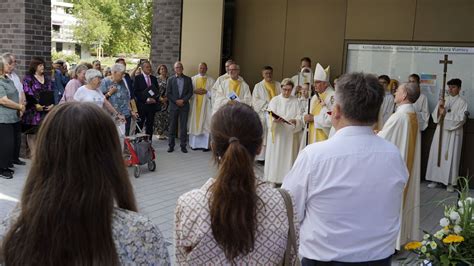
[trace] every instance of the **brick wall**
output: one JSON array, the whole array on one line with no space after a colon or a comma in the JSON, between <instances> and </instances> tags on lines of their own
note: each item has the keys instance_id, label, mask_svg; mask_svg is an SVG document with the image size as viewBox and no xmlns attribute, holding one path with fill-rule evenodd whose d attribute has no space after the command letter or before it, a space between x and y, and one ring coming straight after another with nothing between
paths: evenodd
<instances>
[{"instance_id":1,"label":"brick wall","mask_svg":"<svg viewBox=\"0 0 474 266\"><path fill-rule=\"evenodd\" d=\"M153 13L153 23L152 36L151 53L150 57L152 62L155 67L160 64L164 64L167 65L169 72L172 72L174 62L180 59L181 22L182 8L182 0L154 0Z\"/></svg>"},{"instance_id":2,"label":"brick wall","mask_svg":"<svg viewBox=\"0 0 474 266\"><path fill-rule=\"evenodd\" d=\"M31 57L36 56L42 57L47 63L46 68L50 70L51 56L51 0L0 0L0 53L11 52L15 54L19 62L17 71L20 76L23 76L28 67Z\"/></svg>"}]
</instances>

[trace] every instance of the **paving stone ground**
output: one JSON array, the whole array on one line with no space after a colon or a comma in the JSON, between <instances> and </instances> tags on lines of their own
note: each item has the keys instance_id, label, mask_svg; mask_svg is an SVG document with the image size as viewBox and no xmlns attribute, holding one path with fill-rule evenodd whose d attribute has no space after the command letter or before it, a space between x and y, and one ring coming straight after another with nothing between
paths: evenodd
<instances>
[{"instance_id":1,"label":"paving stone ground","mask_svg":"<svg viewBox=\"0 0 474 266\"><path fill-rule=\"evenodd\" d=\"M189 154L184 154L178 149L171 153L166 153L167 141L155 141L154 145L157 152L157 167L155 172L149 172L146 165L142 166L140 178L133 178L133 168L129 168L129 176L133 185L140 213L149 217L161 230L169 245L170 254L174 259L173 239L174 211L177 198L184 193L203 185L208 178L212 177L215 172L215 166L212 161L210 152L195 151L189 150ZM447 193L443 188L427 189L425 181L421 185L421 230L432 232L438 230L438 223L443 214L443 209L438 206L439 202L446 199L452 202L456 199L456 194ZM0 179L0 220L18 203L30 164L30 160L26 160L27 166L15 166L15 177L10 180ZM256 166L257 174L261 175L262 167ZM404 252L397 258L404 257ZM395 260L394 265L399 265Z\"/></svg>"}]
</instances>

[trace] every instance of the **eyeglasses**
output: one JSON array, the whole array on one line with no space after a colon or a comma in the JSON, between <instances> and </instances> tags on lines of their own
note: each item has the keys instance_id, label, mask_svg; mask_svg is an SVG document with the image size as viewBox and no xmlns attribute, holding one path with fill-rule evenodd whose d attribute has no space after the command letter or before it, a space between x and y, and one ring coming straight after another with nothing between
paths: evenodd
<instances>
[{"instance_id":1,"label":"eyeglasses","mask_svg":"<svg viewBox=\"0 0 474 266\"><path fill-rule=\"evenodd\" d=\"M236 71L241 69L229 69L229 71Z\"/></svg>"}]
</instances>

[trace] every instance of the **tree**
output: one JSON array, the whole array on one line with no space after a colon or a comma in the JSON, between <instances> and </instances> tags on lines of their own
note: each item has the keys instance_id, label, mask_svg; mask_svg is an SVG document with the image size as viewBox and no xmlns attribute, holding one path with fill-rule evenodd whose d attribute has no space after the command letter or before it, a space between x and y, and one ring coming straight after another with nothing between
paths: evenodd
<instances>
[{"instance_id":1,"label":"tree","mask_svg":"<svg viewBox=\"0 0 474 266\"><path fill-rule=\"evenodd\" d=\"M73 0L74 4L73 14L79 19L74 31L74 36L77 41L83 44L94 45L101 43L105 53L109 54L126 53L142 53L149 54L151 43L152 7L152 0Z\"/></svg>"}]
</instances>

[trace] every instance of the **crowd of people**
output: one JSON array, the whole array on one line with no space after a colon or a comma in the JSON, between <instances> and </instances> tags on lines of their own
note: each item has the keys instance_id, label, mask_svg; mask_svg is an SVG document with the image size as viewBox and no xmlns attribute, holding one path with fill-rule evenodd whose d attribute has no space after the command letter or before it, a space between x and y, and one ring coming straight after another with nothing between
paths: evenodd
<instances>
[{"instance_id":1,"label":"crowd of people","mask_svg":"<svg viewBox=\"0 0 474 266\"><path fill-rule=\"evenodd\" d=\"M330 69L317 64L313 72L310 58L301 58L301 73L280 82L274 80L272 66L262 67L262 79L252 90L240 74L240 66L230 59L225 63L226 73L215 80L207 75L207 63L199 63L197 76L189 77L183 74L183 63L177 62L173 65L174 74L169 76L165 65L160 65L155 76L150 61L144 60L128 75L125 60L119 58L109 70L102 71L100 61L76 66L68 82L64 65L57 61L52 76L44 75L44 61L35 57L22 83L14 72L15 56L3 54L0 68L0 140L5 148L0 153L1 176L12 178L11 163L24 164L18 157L22 130L34 155L20 205L7 220L8 232L3 240L2 253L7 264L59 264L96 262L100 264L169 264L168 254L159 229L137 213L133 192L122 162L119 136L133 134L137 125L149 135L168 135L168 152L174 152L175 138L179 135L181 151L187 153L188 139L190 148L211 151L218 168L217 174L200 188L187 193L178 199L175 215L175 251L177 264L263 264L296 263L300 255L302 265L389 265L394 252L407 242L419 239L420 177L421 131L426 129L430 117L426 97L421 92L419 75L413 74L400 84L386 75L377 76L361 73L347 73L330 82ZM461 79L451 79L448 83L448 95L441 98L431 116L435 123L444 122L443 129L438 125L431 149L426 178L431 188L443 183L450 192L456 184L467 102L459 96ZM254 161L264 164L264 177L258 178L254 171ZM70 246L61 246L56 239L75 239ZM93 173L82 173L92 165L96 166ZM64 232L54 229L63 224L68 224ZM96 217L97 209L103 210L100 219ZM437 141L436 134L443 134L442 142ZM284 195L289 192L291 196L289 203Z\"/></svg>"}]
</instances>

